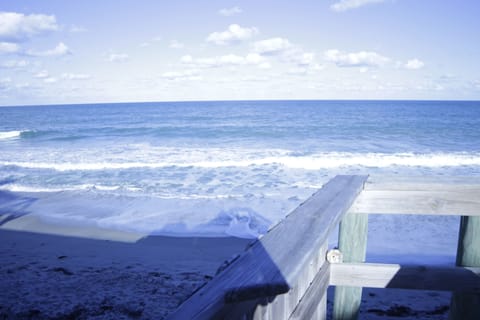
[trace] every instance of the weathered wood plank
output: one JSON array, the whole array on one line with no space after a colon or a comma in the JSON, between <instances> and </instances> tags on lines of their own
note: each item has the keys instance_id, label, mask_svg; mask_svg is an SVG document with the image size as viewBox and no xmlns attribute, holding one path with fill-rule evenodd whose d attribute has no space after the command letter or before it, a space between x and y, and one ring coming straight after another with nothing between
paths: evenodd
<instances>
[{"instance_id":1,"label":"weathered wood plank","mask_svg":"<svg viewBox=\"0 0 480 320\"><path fill-rule=\"evenodd\" d=\"M476 179L468 178L464 178L458 181L452 178L442 180L421 178L421 179L411 177L397 178L392 177L388 179L382 179L382 181L376 181L373 179L369 179L365 185L363 190L370 191L383 191L387 190L394 191L433 191L456 192L459 190L466 192L474 192L480 190L480 184ZM462 181L469 181L466 183Z\"/></svg>"},{"instance_id":2,"label":"weathered wood plank","mask_svg":"<svg viewBox=\"0 0 480 320\"><path fill-rule=\"evenodd\" d=\"M457 252L456 263L459 266L476 267L480 267L480 217L474 217L462 216L460 224L459 237Z\"/></svg>"},{"instance_id":3,"label":"weathered wood plank","mask_svg":"<svg viewBox=\"0 0 480 320\"><path fill-rule=\"evenodd\" d=\"M460 267L442 267L420 266L413 266L394 264L345 263L331 264L331 270L330 285L352 286L356 286L378 288L389 288L423 290L444 291L473 292L480 293L480 268Z\"/></svg>"},{"instance_id":4,"label":"weathered wood plank","mask_svg":"<svg viewBox=\"0 0 480 320\"><path fill-rule=\"evenodd\" d=\"M372 214L416 214L439 215L457 215L480 216L480 184L479 186L468 188L448 189L438 191L434 190L364 190L358 197L349 211L353 213Z\"/></svg>"},{"instance_id":5,"label":"weathered wood plank","mask_svg":"<svg viewBox=\"0 0 480 320\"><path fill-rule=\"evenodd\" d=\"M327 300L327 294L326 291L318 305L316 310L313 315L310 319L313 320L327 320L328 313Z\"/></svg>"},{"instance_id":6,"label":"weathered wood plank","mask_svg":"<svg viewBox=\"0 0 480 320\"><path fill-rule=\"evenodd\" d=\"M335 228L358 194L363 188L367 176L336 176L314 195L296 209L281 222L270 230L264 237L257 241L226 269L185 302L171 315L169 319L213 319L227 315L230 307L234 307L234 302L246 300L252 300L262 297L275 296L287 292L295 285L298 278L315 257L330 233Z\"/></svg>"},{"instance_id":7,"label":"weathered wood plank","mask_svg":"<svg viewBox=\"0 0 480 320\"><path fill-rule=\"evenodd\" d=\"M368 229L368 214L347 214L340 223L339 232L339 237L338 246L343 255L343 262L351 263L354 262L364 262L366 256ZM335 289L333 315L333 319L338 320L352 320L358 318L362 294L362 287L356 287L337 286Z\"/></svg>"},{"instance_id":8,"label":"weathered wood plank","mask_svg":"<svg viewBox=\"0 0 480 320\"><path fill-rule=\"evenodd\" d=\"M293 320L312 319L316 312L319 305L326 294L326 291L329 285L330 265L326 260L324 264L315 277L313 281L309 287L306 291L300 302L294 310L289 319Z\"/></svg>"},{"instance_id":9,"label":"weathered wood plank","mask_svg":"<svg viewBox=\"0 0 480 320\"><path fill-rule=\"evenodd\" d=\"M316 256L302 272L297 279L297 283L287 293L278 295L266 303L257 304L253 313L252 319L257 320L267 320L288 319L292 312L304 297L305 293L316 276L320 272L322 267L325 263L326 252L329 244L325 243Z\"/></svg>"},{"instance_id":10,"label":"weathered wood plank","mask_svg":"<svg viewBox=\"0 0 480 320\"><path fill-rule=\"evenodd\" d=\"M480 217L474 217L462 216L461 218L456 262L457 266L480 267ZM450 319L480 319L480 290L474 294L456 293L452 295L451 304Z\"/></svg>"}]
</instances>

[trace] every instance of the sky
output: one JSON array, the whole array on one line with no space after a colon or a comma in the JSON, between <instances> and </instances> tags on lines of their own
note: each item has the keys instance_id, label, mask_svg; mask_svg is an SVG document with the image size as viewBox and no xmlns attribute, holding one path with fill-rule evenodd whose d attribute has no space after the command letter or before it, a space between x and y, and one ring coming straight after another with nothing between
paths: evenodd
<instances>
[{"instance_id":1,"label":"sky","mask_svg":"<svg viewBox=\"0 0 480 320\"><path fill-rule=\"evenodd\" d=\"M159 1L151 0L89 0L75 1L53 0L0 0L0 106L15 105L114 102L215 100L294 99L379 99L480 100L480 18L480 0L240 0L236 1L194 0Z\"/></svg>"}]
</instances>

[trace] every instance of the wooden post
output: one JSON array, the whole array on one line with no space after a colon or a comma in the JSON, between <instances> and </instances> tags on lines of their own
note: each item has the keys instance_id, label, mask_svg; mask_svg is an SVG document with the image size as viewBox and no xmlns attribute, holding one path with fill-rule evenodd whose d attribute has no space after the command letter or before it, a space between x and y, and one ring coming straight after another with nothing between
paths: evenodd
<instances>
[{"instance_id":1,"label":"wooden post","mask_svg":"<svg viewBox=\"0 0 480 320\"><path fill-rule=\"evenodd\" d=\"M456 262L457 266L480 267L480 216L462 216L461 218ZM469 294L453 293L451 301L450 319L455 320L459 320L480 319L480 294Z\"/></svg>"},{"instance_id":2,"label":"wooden post","mask_svg":"<svg viewBox=\"0 0 480 320\"><path fill-rule=\"evenodd\" d=\"M339 232L339 249L343 255L343 262L365 262L368 226L368 214L347 214L340 223ZM362 287L351 287L337 286L335 288L333 318L335 320L353 320L358 318L362 294Z\"/></svg>"}]
</instances>

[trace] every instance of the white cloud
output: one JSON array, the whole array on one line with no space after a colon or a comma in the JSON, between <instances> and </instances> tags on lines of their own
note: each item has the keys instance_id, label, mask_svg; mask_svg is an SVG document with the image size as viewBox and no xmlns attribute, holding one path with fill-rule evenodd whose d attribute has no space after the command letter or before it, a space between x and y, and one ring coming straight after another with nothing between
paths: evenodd
<instances>
[{"instance_id":1,"label":"white cloud","mask_svg":"<svg viewBox=\"0 0 480 320\"><path fill-rule=\"evenodd\" d=\"M287 74L292 75L311 75L316 73L324 68L323 66L315 63L312 63L303 65L299 64L298 63L295 67L288 69Z\"/></svg>"},{"instance_id":2,"label":"white cloud","mask_svg":"<svg viewBox=\"0 0 480 320\"><path fill-rule=\"evenodd\" d=\"M304 67L293 67L295 68L291 68L286 72L290 75L305 75L307 73L308 69Z\"/></svg>"},{"instance_id":3,"label":"white cloud","mask_svg":"<svg viewBox=\"0 0 480 320\"><path fill-rule=\"evenodd\" d=\"M294 49L296 50L287 51L285 54L285 59L289 62L294 63L300 66L307 66L313 63L315 57L314 53L308 52L303 52L303 50L299 49Z\"/></svg>"},{"instance_id":4,"label":"white cloud","mask_svg":"<svg viewBox=\"0 0 480 320\"><path fill-rule=\"evenodd\" d=\"M233 24L229 26L227 30L220 32L214 32L209 35L206 40L207 42L211 42L218 45L226 45L245 40L249 39L258 33L258 29L254 27L248 28L244 28L236 24Z\"/></svg>"},{"instance_id":5,"label":"white cloud","mask_svg":"<svg viewBox=\"0 0 480 320\"><path fill-rule=\"evenodd\" d=\"M184 70L186 71L175 72L177 71L167 72L166 72L162 74L162 78L164 78L173 81L192 81L201 80L202 78L199 74L198 70Z\"/></svg>"},{"instance_id":6,"label":"white cloud","mask_svg":"<svg viewBox=\"0 0 480 320\"><path fill-rule=\"evenodd\" d=\"M253 44L253 49L256 53L269 55L268 54L274 55L272 54L278 54L283 52L291 48L292 48L292 44L286 39L278 37L274 38L258 41Z\"/></svg>"},{"instance_id":7,"label":"white cloud","mask_svg":"<svg viewBox=\"0 0 480 320\"><path fill-rule=\"evenodd\" d=\"M265 62L261 63L257 66L261 69L271 69L272 67L270 63L268 62Z\"/></svg>"},{"instance_id":8,"label":"white cloud","mask_svg":"<svg viewBox=\"0 0 480 320\"><path fill-rule=\"evenodd\" d=\"M415 58L407 61L408 62L404 64L404 67L407 69L413 70L420 69L424 66L424 62L423 62L420 60Z\"/></svg>"},{"instance_id":9,"label":"white cloud","mask_svg":"<svg viewBox=\"0 0 480 320\"><path fill-rule=\"evenodd\" d=\"M334 49L328 50L324 53L324 59L331 62L335 63L339 67L377 67L383 65L389 61L389 59L375 52L369 51L363 51L352 53L348 53L344 52Z\"/></svg>"},{"instance_id":10,"label":"white cloud","mask_svg":"<svg viewBox=\"0 0 480 320\"><path fill-rule=\"evenodd\" d=\"M197 68L217 68L227 66L254 65L264 68L268 66L264 63L267 63L265 58L260 55L256 53L250 53L245 56L231 54L220 56L205 58L194 58L188 54L180 58L181 63Z\"/></svg>"},{"instance_id":11,"label":"white cloud","mask_svg":"<svg viewBox=\"0 0 480 320\"><path fill-rule=\"evenodd\" d=\"M270 56L279 56L284 62L291 63L295 64L298 68L302 67L306 67L314 63L315 58L315 54L311 52L306 52L300 47L291 43L288 39L278 37L272 38L255 42L253 45L253 51L261 55Z\"/></svg>"},{"instance_id":12,"label":"white cloud","mask_svg":"<svg viewBox=\"0 0 480 320\"><path fill-rule=\"evenodd\" d=\"M55 83L59 80L57 78L53 77L48 77L43 80L46 83L50 83L48 84Z\"/></svg>"},{"instance_id":13,"label":"white cloud","mask_svg":"<svg viewBox=\"0 0 480 320\"><path fill-rule=\"evenodd\" d=\"M0 78L0 92L6 92L10 90L11 88L11 84L12 80L9 78Z\"/></svg>"},{"instance_id":14,"label":"white cloud","mask_svg":"<svg viewBox=\"0 0 480 320\"><path fill-rule=\"evenodd\" d=\"M14 53L19 51L19 47L16 43L6 42L0 42L0 54L5 53Z\"/></svg>"},{"instance_id":15,"label":"white cloud","mask_svg":"<svg viewBox=\"0 0 480 320\"><path fill-rule=\"evenodd\" d=\"M57 30L59 28L56 22L55 16L51 15L37 14L25 15L20 13L10 12L0 12L0 40L15 41L20 41L44 32Z\"/></svg>"},{"instance_id":16,"label":"white cloud","mask_svg":"<svg viewBox=\"0 0 480 320\"><path fill-rule=\"evenodd\" d=\"M169 48L178 49L184 48L184 44L176 40L172 40L171 42L170 40Z\"/></svg>"},{"instance_id":17,"label":"white cloud","mask_svg":"<svg viewBox=\"0 0 480 320\"><path fill-rule=\"evenodd\" d=\"M20 83L15 85L15 88L19 89L23 90L21 89L26 89L31 87L31 85L27 82L25 83Z\"/></svg>"},{"instance_id":18,"label":"white cloud","mask_svg":"<svg viewBox=\"0 0 480 320\"><path fill-rule=\"evenodd\" d=\"M243 10L237 6L230 8L224 8L218 11L219 14L223 16L233 16L239 14L243 12Z\"/></svg>"},{"instance_id":19,"label":"white cloud","mask_svg":"<svg viewBox=\"0 0 480 320\"><path fill-rule=\"evenodd\" d=\"M188 63L192 63L193 61L193 57L190 55L185 55L183 56L182 56L180 60L182 64L183 63L188 64Z\"/></svg>"},{"instance_id":20,"label":"white cloud","mask_svg":"<svg viewBox=\"0 0 480 320\"><path fill-rule=\"evenodd\" d=\"M333 11L340 12L358 8L366 5L385 2L385 0L340 0L340 1L333 4L330 7Z\"/></svg>"},{"instance_id":21,"label":"white cloud","mask_svg":"<svg viewBox=\"0 0 480 320\"><path fill-rule=\"evenodd\" d=\"M49 76L49 75L48 71L44 70L43 70L39 72L34 75L35 78L44 79L48 78Z\"/></svg>"},{"instance_id":22,"label":"white cloud","mask_svg":"<svg viewBox=\"0 0 480 320\"><path fill-rule=\"evenodd\" d=\"M256 53L249 53L245 58L245 62L248 64L260 65L260 64L264 63L265 59L265 58L260 55Z\"/></svg>"},{"instance_id":23,"label":"white cloud","mask_svg":"<svg viewBox=\"0 0 480 320\"><path fill-rule=\"evenodd\" d=\"M242 77L237 80L239 80L243 82L251 83L254 82L263 82L270 81L271 79L271 77L263 76L245 76L247 77ZM232 79L232 81L236 81L236 79Z\"/></svg>"},{"instance_id":24,"label":"white cloud","mask_svg":"<svg viewBox=\"0 0 480 320\"><path fill-rule=\"evenodd\" d=\"M240 65L246 63L246 59L243 57L238 55L230 54L228 55L220 56L217 60L218 64L221 65Z\"/></svg>"},{"instance_id":25,"label":"white cloud","mask_svg":"<svg viewBox=\"0 0 480 320\"><path fill-rule=\"evenodd\" d=\"M480 90L480 80L474 80L471 82L474 87L475 88L479 90Z\"/></svg>"},{"instance_id":26,"label":"white cloud","mask_svg":"<svg viewBox=\"0 0 480 320\"><path fill-rule=\"evenodd\" d=\"M195 58L195 59L190 55L186 55L181 57L180 62L183 64L189 65L195 67L201 67L205 68L212 67L217 67L218 65L218 57L210 58Z\"/></svg>"},{"instance_id":27,"label":"white cloud","mask_svg":"<svg viewBox=\"0 0 480 320\"><path fill-rule=\"evenodd\" d=\"M60 42L56 47L50 50L43 51L37 52L33 51L29 51L28 54L32 56L45 56L43 57L52 56L62 56L66 55L71 54L71 52L69 48L62 42Z\"/></svg>"},{"instance_id":28,"label":"white cloud","mask_svg":"<svg viewBox=\"0 0 480 320\"><path fill-rule=\"evenodd\" d=\"M87 74L81 74L67 73L63 73L61 77L64 79L71 80L86 80L91 78L91 76Z\"/></svg>"},{"instance_id":29,"label":"white cloud","mask_svg":"<svg viewBox=\"0 0 480 320\"><path fill-rule=\"evenodd\" d=\"M129 55L128 54L120 53L112 53L108 55L107 60L107 61L112 62L124 62L128 60L129 59Z\"/></svg>"},{"instance_id":30,"label":"white cloud","mask_svg":"<svg viewBox=\"0 0 480 320\"><path fill-rule=\"evenodd\" d=\"M4 62L1 66L1 67L8 68L21 68L25 67L29 65L29 62L25 60L11 60Z\"/></svg>"}]
</instances>

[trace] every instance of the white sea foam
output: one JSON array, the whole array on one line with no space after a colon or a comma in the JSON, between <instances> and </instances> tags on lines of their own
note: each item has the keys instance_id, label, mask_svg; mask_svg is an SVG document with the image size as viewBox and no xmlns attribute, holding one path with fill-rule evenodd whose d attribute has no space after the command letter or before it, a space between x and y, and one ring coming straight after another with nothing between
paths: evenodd
<instances>
[{"instance_id":1,"label":"white sea foam","mask_svg":"<svg viewBox=\"0 0 480 320\"><path fill-rule=\"evenodd\" d=\"M61 187L38 187L11 183L13 184L8 184L0 185L0 190L14 192L37 193L50 193L68 191L118 191L122 194L128 193L128 195L133 197L135 192L139 192L139 196L145 196L142 188L138 187L111 186L92 184L73 185ZM150 195L158 199L171 200L208 200L231 199L239 199L245 196L241 194L215 194L211 195L207 194L200 194L190 193L186 194L172 193L160 193L154 192Z\"/></svg>"},{"instance_id":2,"label":"white sea foam","mask_svg":"<svg viewBox=\"0 0 480 320\"><path fill-rule=\"evenodd\" d=\"M318 170L351 167L385 168L395 166L436 168L441 167L476 166L480 166L480 153L429 153L425 154L403 153L386 154L382 153L322 153L299 157L289 156L272 156L253 158L245 160L239 159L234 155L229 159L216 160L212 159L189 162L183 158L179 158L175 161L161 162L43 162L1 161L0 165L34 169L47 169L59 171L73 171L118 170L142 168L151 169L170 167L218 168L278 165L292 169Z\"/></svg>"},{"instance_id":3,"label":"white sea foam","mask_svg":"<svg viewBox=\"0 0 480 320\"><path fill-rule=\"evenodd\" d=\"M68 191L80 191L91 190L110 191L119 190L122 186L109 186L89 184L75 185L66 186L62 187L39 187L17 184L5 184L0 186L0 190L15 192L41 193L55 192Z\"/></svg>"},{"instance_id":4,"label":"white sea foam","mask_svg":"<svg viewBox=\"0 0 480 320\"><path fill-rule=\"evenodd\" d=\"M0 132L0 140L7 139L19 138L23 131L6 131L4 132Z\"/></svg>"},{"instance_id":5,"label":"white sea foam","mask_svg":"<svg viewBox=\"0 0 480 320\"><path fill-rule=\"evenodd\" d=\"M207 236L234 236L248 238L254 238L266 232L270 225L283 217L291 207L286 207L277 199L267 199L257 198L249 199L247 208L244 199L192 199L180 201L176 199L165 199L154 197L146 197L118 196L107 194L101 195L89 192L66 191L49 194L41 193L35 196L28 196L28 200L35 199L35 201L23 201L21 193L16 197L8 198L0 204L0 212L15 212L19 210L27 210L30 214L40 216L50 222L71 225L96 225L103 228L123 230L151 234L158 234L182 236L198 235Z\"/></svg>"},{"instance_id":6,"label":"white sea foam","mask_svg":"<svg viewBox=\"0 0 480 320\"><path fill-rule=\"evenodd\" d=\"M63 188L58 188L38 187L28 186L16 184L6 184L0 186L0 190L6 191L17 192L37 193L46 192L57 192L64 191L67 189Z\"/></svg>"}]
</instances>

